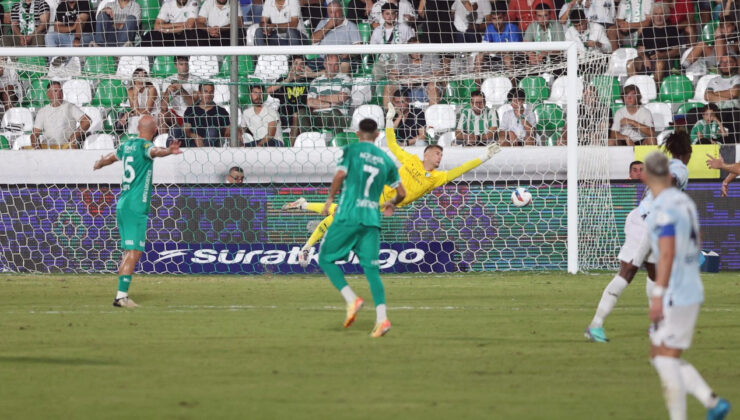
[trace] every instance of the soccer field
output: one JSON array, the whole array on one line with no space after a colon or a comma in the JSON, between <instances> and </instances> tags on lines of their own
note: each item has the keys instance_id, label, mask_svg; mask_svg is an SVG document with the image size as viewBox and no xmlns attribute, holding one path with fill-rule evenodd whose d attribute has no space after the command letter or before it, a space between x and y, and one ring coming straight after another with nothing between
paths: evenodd
<instances>
[{"instance_id":1,"label":"soccer field","mask_svg":"<svg viewBox=\"0 0 740 420\"><path fill-rule=\"evenodd\" d=\"M384 276L393 330L381 339L369 339L375 316L371 305L366 306L351 329L343 330L344 301L323 276L134 276L131 293L141 307L133 311L111 307L117 279L114 275L1 275L0 324L0 419L53 418L128 418L177 419L209 418L292 419L296 418L441 419L667 419L657 375L648 362L647 305L642 272L625 292L605 326L611 344L586 343L583 334L611 274L569 276L559 273L489 273L485 274ZM707 298L700 316L692 349L686 355L719 394L740 405L740 323L740 273L703 276ZM365 278L350 276L349 281L360 295L371 301ZM689 396L689 418L704 418L704 409Z\"/></svg>"}]
</instances>

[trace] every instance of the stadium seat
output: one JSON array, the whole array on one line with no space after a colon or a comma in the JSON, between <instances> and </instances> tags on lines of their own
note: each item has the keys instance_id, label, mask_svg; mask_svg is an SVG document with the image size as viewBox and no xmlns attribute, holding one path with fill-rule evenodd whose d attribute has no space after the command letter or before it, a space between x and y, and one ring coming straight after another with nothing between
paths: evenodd
<instances>
[{"instance_id":1,"label":"stadium seat","mask_svg":"<svg viewBox=\"0 0 740 420\"><path fill-rule=\"evenodd\" d=\"M4 114L0 123L0 128L4 131L23 133L31 133L33 129L34 118L30 109L21 107L15 107L7 110Z\"/></svg>"},{"instance_id":2,"label":"stadium seat","mask_svg":"<svg viewBox=\"0 0 740 420\"><path fill-rule=\"evenodd\" d=\"M32 146L31 138L31 134L24 134L14 139L12 148L14 149L12 150L20 150L25 147L29 147Z\"/></svg>"},{"instance_id":3,"label":"stadium seat","mask_svg":"<svg viewBox=\"0 0 740 420\"><path fill-rule=\"evenodd\" d=\"M219 65L217 56L190 56L189 61L189 67L190 75L202 79L206 79L215 76L219 73Z\"/></svg>"},{"instance_id":4,"label":"stadium seat","mask_svg":"<svg viewBox=\"0 0 740 420\"><path fill-rule=\"evenodd\" d=\"M304 132L297 136L294 147L308 147L319 148L326 147L326 134L319 132Z\"/></svg>"},{"instance_id":5,"label":"stadium seat","mask_svg":"<svg viewBox=\"0 0 740 420\"><path fill-rule=\"evenodd\" d=\"M659 102L652 102L645 105L645 106L651 113L653 118L654 124L654 128L656 132L661 132L665 130L673 120L673 115L671 106L669 103Z\"/></svg>"},{"instance_id":6,"label":"stadium seat","mask_svg":"<svg viewBox=\"0 0 740 420\"><path fill-rule=\"evenodd\" d=\"M710 46L714 45L715 37L715 32L719 24L719 21L713 21L703 25L701 33L701 40L705 43Z\"/></svg>"},{"instance_id":7,"label":"stadium seat","mask_svg":"<svg viewBox=\"0 0 740 420\"><path fill-rule=\"evenodd\" d=\"M675 131L671 130L666 130L661 132L657 135L656 140L658 146L662 145L665 143L665 139Z\"/></svg>"},{"instance_id":8,"label":"stadium seat","mask_svg":"<svg viewBox=\"0 0 740 420\"><path fill-rule=\"evenodd\" d=\"M91 124L87 131L89 133L95 133L103 131L103 115L100 109L96 107L92 106L85 106L81 108L85 114L91 119Z\"/></svg>"},{"instance_id":9,"label":"stadium seat","mask_svg":"<svg viewBox=\"0 0 740 420\"><path fill-rule=\"evenodd\" d=\"M564 114L562 109L559 105L552 103L545 103L535 106L534 112L537 117L537 121L535 129L539 134L551 133L561 128L565 125Z\"/></svg>"},{"instance_id":10,"label":"stadium seat","mask_svg":"<svg viewBox=\"0 0 740 420\"><path fill-rule=\"evenodd\" d=\"M151 70L151 76L158 78L164 78L177 73L177 72L173 56L156 56L154 60Z\"/></svg>"},{"instance_id":11,"label":"stadium seat","mask_svg":"<svg viewBox=\"0 0 740 420\"><path fill-rule=\"evenodd\" d=\"M703 107L706 104L699 102L687 102L680 105L675 113L675 115L685 115L691 112L695 109Z\"/></svg>"},{"instance_id":12,"label":"stadium seat","mask_svg":"<svg viewBox=\"0 0 740 420\"><path fill-rule=\"evenodd\" d=\"M124 56L120 57L117 69L115 74L120 77L127 79L132 78L133 72L138 68L143 68L148 74L150 71L150 69L148 57L144 56Z\"/></svg>"},{"instance_id":13,"label":"stadium seat","mask_svg":"<svg viewBox=\"0 0 740 420\"><path fill-rule=\"evenodd\" d=\"M334 135L330 144L335 147L342 147L350 144L357 143L359 140L355 132L339 132Z\"/></svg>"},{"instance_id":14,"label":"stadium seat","mask_svg":"<svg viewBox=\"0 0 740 420\"><path fill-rule=\"evenodd\" d=\"M116 68L114 60L112 56L93 56L87 57L83 67L83 71L88 74L115 74Z\"/></svg>"},{"instance_id":15,"label":"stadium seat","mask_svg":"<svg viewBox=\"0 0 740 420\"><path fill-rule=\"evenodd\" d=\"M1 136L0 134L0 150L4 150L11 149L11 145L9 140L4 136Z\"/></svg>"},{"instance_id":16,"label":"stadium seat","mask_svg":"<svg viewBox=\"0 0 740 420\"><path fill-rule=\"evenodd\" d=\"M159 13L160 7L159 0L136 0L141 9L140 31L145 32L150 31L153 27L156 19Z\"/></svg>"},{"instance_id":17,"label":"stadium seat","mask_svg":"<svg viewBox=\"0 0 740 420\"><path fill-rule=\"evenodd\" d=\"M694 95L693 102L700 102L704 104L709 103L705 99L705 95L707 86L711 80L715 78L720 76L716 74L709 74L700 78L696 86Z\"/></svg>"},{"instance_id":18,"label":"stadium seat","mask_svg":"<svg viewBox=\"0 0 740 420\"><path fill-rule=\"evenodd\" d=\"M169 137L169 134L164 133L166 134L160 134L156 136L153 140L153 143L155 147L167 148L167 141Z\"/></svg>"},{"instance_id":19,"label":"stadium seat","mask_svg":"<svg viewBox=\"0 0 740 420\"><path fill-rule=\"evenodd\" d=\"M635 59L638 54L636 48L619 48L611 54L611 55L606 75L618 77L622 76L623 77L627 76L627 65L628 61Z\"/></svg>"},{"instance_id":20,"label":"stadium seat","mask_svg":"<svg viewBox=\"0 0 740 420\"><path fill-rule=\"evenodd\" d=\"M361 40L363 44L369 44L370 38L373 30L370 24L365 22L361 22L357 24L357 25L360 35Z\"/></svg>"},{"instance_id":21,"label":"stadium seat","mask_svg":"<svg viewBox=\"0 0 740 420\"><path fill-rule=\"evenodd\" d=\"M548 103L557 104L563 106L567 103L568 91L567 76L561 76L556 79L553 84L551 89L549 98L544 102ZM583 80L579 77L577 80L577 101L581 101L583 94Z\"/></svg>"},{"instance_id":22,"label":"stadium seat","mask_svg":"<svg viewBox=\"0 0 740 420\"><path fill-rule=\"evenodd\" d=\"M220 79L211 79L214 83L214 103L218 105L222 105L230 103L230 86L228 80Z\"/></svg>"},{"instance_id":23,"label":"stadium seat","mask_svg":"<svg viewBox=\"0 0 740 420\"><path fill-rule=\"evenodd\" d=\"M106 107L118 107L128 99L126 90L121 81L113 79L102 79L97 87L92 101L92 105Z\"/></svg>"},{"instance_id":24,"label":"stadium seat","mask_svg":"<svg viewBox=\"0 0 740 420\"><path fill-rule=\"evenodd\" d=\"M358 77L353 79L353 83L351 93L351 106L356 107L369 103L373 96L372 93L372 89L373 85L372 81L372 77Z\"/></svg>"},{"instance_id":25,"label":"stadium seat","mask_svg":"<svg viewBox=\"0 0 740 420\"><path fill-rule=\"evenodd\" d=\"M95 134L88 136L83 145L83 149L90 150L106 150L115 149L115 137L109 134L99 133L101 134Z\"/></svg>"},{"instance_id":26,"label":"stadium seat","mask_svg":"<svg viewBox=\"0 0 740 420\"><path fill-rule=\"evenodd\" d=\"M509 104L505 104L500 106L496 109L497 122L502 120L502 116L509 110L513 109L511 105Z\"/></svg>"},{"instance_id":27,"label":"stadium seat","mask_svg":"<svg viewBox=\"0 0 740 420\"><path fill-rule=\"evenodd\" d=\"M79 106L83 106L89 104L92 99L92 90L89 82L85 80L72 79L74 80L69 80L63 83L62 87L65 100Z\"/></svg>"},{"instance_id":28,"label":"stadium seat","mask_svg":"<svg viewBox=\"0 0 740 420\"><path fill-rule=\"evenodd\" d=\"M254 41L256 36L256 32L259 28L259 25L260 24L256 23L249 26L246 31L246 45L249 46L253 46L255 45Z\"/></svg>"},{"instance_id":29,"label":"stadium seat","mask_svg":"<svg viewBox=\"0 0 740 420\"><path fill-rule=\"evenodd\" d=\"M456 138L456 134L453 130L449 132L445 133L440 136L439 137L436 143L438 145L444 147L453 146L455 142Z\"/></svg>"},{"instance_id":30,"label":"stadium seat","mask_svg":"<svg viewBox=\"0 0 740 420\"><path fill-rule=\"evenodd\" d=\"M288 61L288 57L284 55L260 55L253 76L267 82L273 82L282 76L288 74L289 68Z\"/></svg>"},{"instance_id":31,"label":"stadium seat","mask_svg":"<svg viewBox=\"0 0 740 420\"><path fill-rule=\"evenodd\" d=\"M47 66L46 58L44 57L21 56L16 59L19 66L17 73L20 78L35 79L42 77L46 74ZM10 14L10 11L6 9L6 13Z\"/></svg>"},{"instance_id":32,"label":"stadium seat","mask_svg":"<svg viewBox=\"0 0 740 420\"><path fill-rule=\"evenodd\" d=\"M31 79L30 84L26 91L26 94L22 102L23 106L34 108L39 108L48 104L49 102L46 92L48 88L48 80L38 79Z\"/></svg>"},{"instance_id":33,"label":"stadium seat","mask_svg":"<svg viewBox=\"0 0 740 420\"><path fill-rule=\"evenodd\" d=\"M624 86L634 85L637 86L640 92L642 100L641 103L646 104L656 99L657 95L656 87L654 79L650 76L644 75L635 75L628 78L625 82Z\"/></svg>"},{"instance_id":34,"label":"stadium seat","mask_svg":"<svg viewBox=\"0 0 740 420\"><path fill-rule=\"evenodd\" d=\"M605 103L612 103L621 100L621 88L617 77L606 75L595 75L590 84L592 86L596 89L597 96Z\"/></svg>"},{"instance_id":35,"label":"stadium seat","mask_svg":"<svg viewBox=\"0 0 740 420\"><path fill-rule=\"evenodd\" d=\"M238 75L241 77L246 77L254 73L255 68L252 56L238 56ZM226 56L223 61L221 65L221 70L218 77L225 78L229 78L231 73L231 56Z\"/></svg>"},{"instance_id":36,"label":"stadium seat","mask_svg":"<svg viewBox=\"0 0 740 420\"><path fill-rule=\"evenodd\" d=\"M477 89L477 86L474 79L465 79L463 80L452 80L448 81L445 90L443 99L445 103L465 105L470 103L470 94Z\"/></svg>"},{"instance_id":37,"label":"stadium seat","mask_svg":"<svg viewBox=\"0 0 740 420\"><path fill-rule=\"evenodd\" d=\"M526 103L540 103L549 97L550 90L547 86L546 80L542 77L537 76L535 77L530 76L524 78L519 82L518 87L524 90L526 95Z\"/></svg>"},{"instance_id":38,"label":"stadium seat","mask_svg":"<svg viewBox=\"0 0 740 420\"><path fill-rule=\"evenodd\" d=\"M670 75L663 80L660 89L660 101L664 102L677 103L685 102L693 97L694 93L694 88L689 78L683 75Z\"/></svg>"},{"instance_id":39,"label":"stadium seat","mask_svg":"<svg viewBox=\"0 0 740 420\"><path fill-rule=\"evenodd\" d=\"M492 77L484 80L481 86L482 91L486 100L486 107L491 108L504 104L507 100L507 95L513 86L510 79L506 77Z\"/></svg>"},{"instance_id":40,"label":"stadium seat","mask_svg":"<svg viewBox=\"0 0 740 420\"><path fill-rule=\"evenodd\" d=\"M385 127L385 114L382 108L377 105L367 104L359 107L353 112L350 131L354 132L359 130L359 124L362 119L369 118L373 119L378 125L378 130L383 130Z\"/></svg>"},{"instance_id":41,"label":"stadium seat","mask_svg":"<svg viewBox=\"0 0 740 420\"><path fill-rule=\"evenodd\" d=\"M454 105L435 104L428 107L425 112L426 130L432 138L455 129L456 125L456 115Z\"/></svg>"}]
</instances>

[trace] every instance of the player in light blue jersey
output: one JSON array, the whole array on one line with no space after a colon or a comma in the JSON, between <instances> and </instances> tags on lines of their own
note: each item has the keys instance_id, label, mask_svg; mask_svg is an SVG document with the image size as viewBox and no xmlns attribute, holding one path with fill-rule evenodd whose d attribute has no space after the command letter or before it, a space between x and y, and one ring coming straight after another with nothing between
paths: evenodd
<instances>
[{"instance_id":1,"label":"player in light blue jersey","mask_svg":"<svg viewBox=\"0 0 740 420\"><path fill-rule=\"evenodd\" d=\"M644 219L649 211L652 195L649 190L640 205L629 213L625 221L625 242L617 256L620 263L620 270L605 288L595 314L585 333L586 338L595 342L608 342L603 326L605 320L613 309L620 295L631 282L639 269L644 264L648 275L646 281L646 292L649 297L654 277L654 257L650 252L650 244ZM682 190L686 188L688 181L688 170L686 166L691 157L692 149L690 136L685 133L674 133L667 137L664 147L674 157L670 162L670 171L674 184ZM631 175L633 167L631 163L630 168Z\"/></svg>"},{"instance_id":2,"label":"player in light blue jersey","mask_svg":"<svg viewBox=\"0 0 740 420\"><path fill-rule=\"evenodd\" d=\"M682 352L690 347L700 307L704 299L704 293L699 271L700 239L699 224L696 206L688 195L673 186L668 159L660 152L653 152L645 159L645 182L655 196L647 220L652 251L657 257L655 284L651 292L650 318L652 322L650 337L652 363L659 375L667 408L672 420L686 420L686 393L693 394L707 409L707 420L724 419L730 409L730 403L717 396L691 364L681 358Z\"/></svg>"}]
</instances>

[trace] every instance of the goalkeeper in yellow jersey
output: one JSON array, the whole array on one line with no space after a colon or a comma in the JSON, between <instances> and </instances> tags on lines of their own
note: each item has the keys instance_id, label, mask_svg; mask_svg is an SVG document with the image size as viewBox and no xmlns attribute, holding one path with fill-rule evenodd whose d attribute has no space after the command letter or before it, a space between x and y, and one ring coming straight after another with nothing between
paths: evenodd
<instances>
[{"instance_id":1,"label":"goalkeeper in yellow jersey","mask_svg":"<svg viewBox=\"0 0 740 420\"><path fill-rule=\"evenodd\" d=\"M401 181L406 191L406 196L396 207L406 206L440 186L444 185L482 164L500 151L499 144L495 142L487 146L485 151L482 155L448 171L437 170L442 159L443 147L436 145L429 145L424 149L423 160L413 154L407 152L400 147L396 141L393 123L395 112L393 105L389 102L386 117L386 127L385 131L388 147L401 164L399 171ZM323 219L315 229L299 254L299 263L304 267L310 264L309 251L320 240L333 221L337 204L332 204L328 216ZM325 203L309 203L302 197L295 201L284 205L282 210L307 210L321 214ZM385 201L392 199L396 193L393 188L385 188L380 199L381 206Z\"/></svg>"}]
</instances>

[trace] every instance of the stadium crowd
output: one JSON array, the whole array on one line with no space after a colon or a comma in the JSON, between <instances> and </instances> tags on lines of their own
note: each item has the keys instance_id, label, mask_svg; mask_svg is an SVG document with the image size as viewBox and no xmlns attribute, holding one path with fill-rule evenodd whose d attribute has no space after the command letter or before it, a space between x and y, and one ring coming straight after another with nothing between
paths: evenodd
<instances>
[{"instance_id":1,"label":"stadium crowd","mask_svg":"<svg viewBox=\"0 0 740 420\"><path fill-rule=\"evenodd\" d=\"M318 45L576 41L580 51L612 55L610 63L621 62L624 71L588 81L582 92L582 102L603 100L609 109L609 145L657 144L671 130L687 130L696 143L736 143L740 129L740 76L738 72L738 12L734 0L620 0L521 0L499 1L477 0L358 0L322 2L314 0L243 0L238 9L238 45ZM540 74L563 63L562 52L539 52L480 54L407 54L240 57L239 62L239 137L245 146L301 146L301 134L316 133L325 145L341 145L355 140L356 114L382 122L383 109L392 102L398 111L394 123L401 145L419 145L437 141L446 146L483 146L497 140L502 146L566 144L563 83L556 89L561 71ZM101 133L124 142L143 115L155 116L161 143L179 139L186 148L226 145L231 134L228 91L229 59L178 56L126 58L71 57L5 59L0 64L0 103L3 109L1 148L88 147L85 139ZM103 0L92 4L86 0L11 0L0 3L4 46L27 47L230 46L230 0ZM440 124L438 118L454 118L454 123Z\"/></svg>"}]
</instances>

